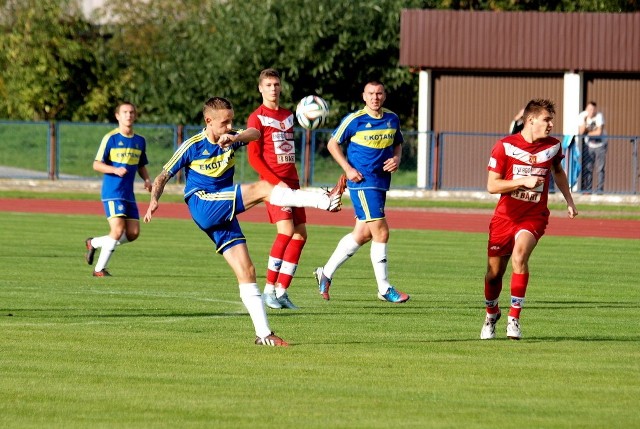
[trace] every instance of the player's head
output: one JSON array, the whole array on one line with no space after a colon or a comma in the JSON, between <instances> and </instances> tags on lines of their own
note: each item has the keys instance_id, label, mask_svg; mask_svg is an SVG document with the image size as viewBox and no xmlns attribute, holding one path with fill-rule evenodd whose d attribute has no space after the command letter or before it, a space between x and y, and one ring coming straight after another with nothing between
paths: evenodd
<instances>
[{"instance_id":1,"label":"player's head","mask_svg":"<svg viewBox=\"0 0 640 429\"><path fill-rule=\"evenodd\" d=\"M258 81L258 89L263 98L263 102L267 103L271 105L278 104L281 91L281 81L279 72L272 68L267 68L260 73Z\"/></svg>"},{"instance_id":2,"label":"player's head","mask_svg":"<svg viewBox=\"0 0 640 429\"><path fill-rule=\"evenodd\" d=\"M553 101L546 99L532 99L526 106L523 114L524 124L527 133L532 139L534 141L549 135L553 126L553 121L555 114L555 105Z\"/></svg>"},{"instance_id":3,"label":"player's head","mask_svg":"<svg viewBox=\"0 0 640 429\"><path fill-rule=\"evenodd\" d=\"M363 93L363 99L368 110L370 110L370 113L374 113L379 114L386 99L386 93L384 85L381 81L373 80L367 83L364 88Z\"/></svg>"},{"instance_id":4,"label":"player's head","mask_svg":"<svg viewBox=\"0 0 640 429\"><path fill-rule=\"evenodd\" d=\"M211 97L204 103L203 110L203 115L207 130L215 140L232 129L234 113L232 103L223 97Z\"/></svg>"},{"instance_id":5,"label":"player's head","mask_svg":"<svg viewBox=\"0 0 640 429\"><path fill-rule=\"evenodd\" d=\"M137 108L133 103L129 102L123 102L118 104L115 110L115 115L116 119L121 127L131 127L135 121L137 117Z\"/></svg>"}]
</instances>

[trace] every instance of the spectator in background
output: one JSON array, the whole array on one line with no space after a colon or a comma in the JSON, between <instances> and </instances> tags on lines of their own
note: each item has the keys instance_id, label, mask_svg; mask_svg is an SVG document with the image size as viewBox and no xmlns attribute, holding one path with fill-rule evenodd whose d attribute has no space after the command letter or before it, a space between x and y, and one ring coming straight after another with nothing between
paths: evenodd
<instances>
[{"instance_id":1,"label":"spectator in background","mask_svg":"<svg viewBox=\"0 0 640 429\"><path fill-rule=\"evenodd\" d=\"M108 277L112 275L106 269L113 253L118 245L136 240L140 234L139 214L134 193L134 181L137 172L144 181L144 188L150 193L152 186L146 166L148 162L146 154L146 141L143 137L134 133L133 125L137 117L136 105L127 102L119 104L115 111L115 116L118 122L119 127L106 134L102 140L93 163L93 169L104 174L101 196L110 229L109 235L87 238L85 242L86 251L85 260L89 265L93 265L96 248L102 248L93 272L93 277Z\"/></svg>"},{"instance_id":2,"label":"spectator in background","mask_svg":"<svg viewBox=\"0 0 640 429\"><path fill-rule=\"evenodd\" d=\"M578 134L584 136L582 148L582 191L586 193L592 192L594 174L597 175L597 182L596 193L602 193L604 189L605 167L607 148L607 142L604 129L605 121L602 113L598 111L596 101L590 101L587 105L584 111L579 114L578 121Z\"/></svg>"},{"instance_id":3,"label":"spectator in background","mask_svg":"<svg viewBox=\"0 0 640 429\"><path fill-rule=\"evenodd\" d=\"M524 127L524 121L523 117L524 109L523 107L514 117L510 125L509 134L515 134L521 131Z\"/></svg>"}]
</instances>

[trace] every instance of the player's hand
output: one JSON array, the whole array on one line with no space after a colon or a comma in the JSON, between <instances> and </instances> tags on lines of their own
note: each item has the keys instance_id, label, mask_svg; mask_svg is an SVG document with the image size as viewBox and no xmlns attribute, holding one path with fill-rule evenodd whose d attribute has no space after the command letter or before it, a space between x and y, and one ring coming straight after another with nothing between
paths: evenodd
<instances>
[{"instance_id":1,"label":"player's hand","mask_svg":"<svg viewBox=\"0 0 640 429\"><path fill-rule=\"evenodd\" d=\"M528 176L524 178L524 182L523 186L529 189L534 189L544 184L544 178L539 176Z\"/></svg>"},{"instance_id":2,"label":"player's hand","mask_svg":"<svg viewBox=\"0 0 640 429\"><path fill-rule=\"evenodd\" d=\"M146 213L144 217L144 223L149 223L151 220L156 210L158 209L159 205L157 200L151 200L149 204L149 206Z\"/></svg>"},{"instance_id":3,"label":"player's hand","mask_svg":"<svg viewBox=\"0 0 640 429\"><path fill-rule=\"evenodd\" d=\"M383 165L383 171L393 173L397 171L399 167L398 161L397 161L396 157L393 157L386 160Z\"/></svg>"},{"instance_id":4,"label":"player's hand","mask_svg":"<svg viewBox=\"0 0 640 429\"><path fill-rule=\"evenodd\" d=\"M235 142L237 138L237 134L231 134L228 133L221 135L216 143L222 148L226 148L230 146Z\"/></svg>"},{"instance_id":5,"label":"player's hand","mask_svg":"<svg viewBox=\"0 0 640 429\"><path fill-rule=\"evenodd\" d=\"M124 167L116 167L113 173L119 177L123 177L126 175L127 171L128 170Z\"/></svg>"},{"instance_id":6,"label":"player's hand","mask_svg":"<svg viewBox=\"0 0 640 429\"><path fill-rule=\"evenodd\" d=\"M569 218L571 219L575 218L578 214L578 211L575 205L569 205L567 209L568 215Z\"/></svg>"},{"instance_id":7,"label":"player's hand","mask_svg":"<svg viewBox=\"0 0 640 429\"><path fill-rule=\"evenodd\" d=\"M359 171L352 167L350 167L345 173L348 179L353 182L357 183L361 182L364 178L362 174Z\"/></svg>"},{"instance_id":8,"label":"player's hand","mask_svg":"<svg viewBox=\"0 0 640 429\"><path fill-rule=\"evenodd\" d=\"M152 182L148 179L144 181L144 188L149 192L151 192L153 187Z\"/></svg>"}]
</instances>

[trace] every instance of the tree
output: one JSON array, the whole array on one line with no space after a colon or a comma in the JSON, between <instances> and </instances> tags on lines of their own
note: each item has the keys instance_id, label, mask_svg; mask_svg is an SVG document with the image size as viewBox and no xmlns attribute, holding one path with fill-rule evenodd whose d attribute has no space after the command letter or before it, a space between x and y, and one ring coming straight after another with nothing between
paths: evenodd
<instances>
[{"instance_id":1,"label":"tree","mask_svg":"<svg viewBox=\"0 0 640 429\"><path fill-rule=\"evenodd\" d=\"M228 97L234 104L238 121L242 122L261 100L256 88L258 71L268 67L278 68L283 75L283 101L291 107L304 95L319 94L329 101L334 123L344 114L362 105L361 94L364 83L372 78L384 81L389 94L386 106L398 113L406 128L415 128L416 78L407 68L398 66L399 54L400 12L404 8L433 8L491 10L590 11L630 12L640 10L637 0L330 0L316 2L301 0L108 0L94 21L85 20L76 0L0 0L0 116L17 119L111 120L113 105L126 99L139 105L145 122L200 124L202 102L211 95Z\"/></svg>"},{"instance_id":2,"label":"tree","mask_svg":"<svg viewBox=\"0 0 640 429\"><path fill-rule=\"evenodd\" d=\"M8 12L2 23L0 63L4 66L0 72L0 88L4 93L3 108L11 118L32 120L71 119L75 111L84 104L85 98L96 81L93 67L94 61L93 52L97 36L96 29L83 18L76 1L70 0L46 0L40 1L28 0L26 1L8 1L3 4L3 10Z\"/></svg>"}]
</instances>

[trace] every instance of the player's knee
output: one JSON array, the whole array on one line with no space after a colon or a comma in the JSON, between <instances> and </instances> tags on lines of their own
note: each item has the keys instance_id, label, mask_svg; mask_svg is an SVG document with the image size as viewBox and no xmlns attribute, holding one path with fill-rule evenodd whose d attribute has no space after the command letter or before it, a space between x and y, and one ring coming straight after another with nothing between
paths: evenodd
<instances>
[{"instance_id":1,"label":"player's knee","mask_svg":"<svg viewBox=\"0 0 640 429\"><path fill-rule=\"evenodd\" d=\"M241 269L239 274L238 272L238 278L239 278L241 282L248 283L252 283L256 281L256 272L255 268L253 264L249 264L251 265L243 266Z\"/></svg>"},{"instance_id":2,"label":"player's knee","mask_svg":"<svg viewBox=\"0 0 640 429\"><path fill-rule=\"evenodd\" d=\"M264 180L260 180L254 184L257 193L263 201L268 199L274 187L273 185L268 182Z\"/></svg>"},{"instance_id":3,"label":"player's knee","mask_svg":"<svg viewBox=\"0 0 640 429\"><path fill-rule=\"evenodd\" d=\"M262 180L250 184L242 185L242 190L243 198L252 201L261 202L268 201L270 196L273 189L273 185L266 181Z\"/></svg>"},{"instance_id":4,"label":"player's knee","mask_svg":"<svg viewBox=\"0 0 640 429\"><path fill-rule=\"evenodd\" d=\"M527 268L528 264L528 256L527 254L518 252L518 253L514 252L511 259L512 265L512 269L516 272L522 272Z\"/></svg>"}]
</instances>

